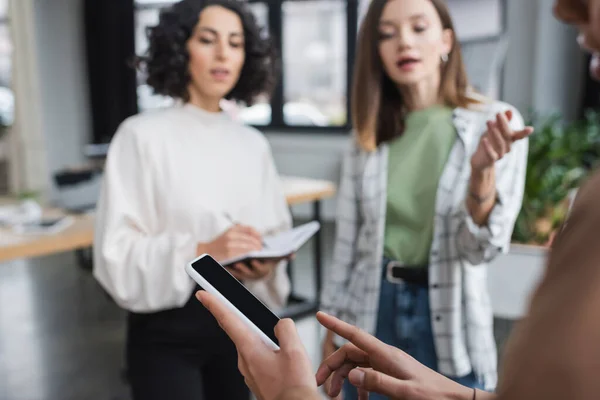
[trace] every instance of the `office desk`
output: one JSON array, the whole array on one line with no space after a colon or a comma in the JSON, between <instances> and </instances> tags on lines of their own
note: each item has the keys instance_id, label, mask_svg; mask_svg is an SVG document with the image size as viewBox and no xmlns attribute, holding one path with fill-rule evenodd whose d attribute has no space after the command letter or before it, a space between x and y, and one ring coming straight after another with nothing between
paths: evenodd
<instances>
[{"instance_id":1,"label":"office desk","mask_svg":"<svg viewBox=\"0 0 600 400\"><path fill-rule=\"evenodd\" d=\"M58 233L46 235L17 235L5 229L0 229L0 262L10 261L14 259L29 258L44 256L62 252L79 250L91 247L93 240L94 217L91 215L78 215L73 217L74 221L70 226ZM51 210L51 213L62 213L58 210Z\"/></svg>"}]
</instances>

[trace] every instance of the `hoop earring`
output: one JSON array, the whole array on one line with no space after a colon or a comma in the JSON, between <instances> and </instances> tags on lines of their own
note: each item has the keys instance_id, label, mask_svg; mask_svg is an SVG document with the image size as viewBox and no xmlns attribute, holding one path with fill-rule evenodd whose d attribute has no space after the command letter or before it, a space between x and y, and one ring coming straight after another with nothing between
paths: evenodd
<instances>
[{"instance_id":1,"label":"hoop earring","mask_svg":"<svg viewBox=\"0 0 600 400\"><path fill-rule=\"evenodd\" d=\"M448 60L448 54L443 54L440 56L442 63L446 63Z\"/></svg>"}]
</instances>

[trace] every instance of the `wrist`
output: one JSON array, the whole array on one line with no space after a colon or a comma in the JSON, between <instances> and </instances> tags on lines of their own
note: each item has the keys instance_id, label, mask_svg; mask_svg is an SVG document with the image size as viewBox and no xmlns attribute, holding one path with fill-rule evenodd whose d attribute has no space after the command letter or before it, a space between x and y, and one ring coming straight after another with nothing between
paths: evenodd
<instances>
[{"instance_id":1,"label":"wrist","mask_svg":"<svg viewBox=\"0 0 600 400\"><path fill-rule=\"evenodd\" d=\"M493 176L495 169L494 165L482 168L478 168L473 166L473 164L471 164L471 180L480 181L484 181L488 180L492 176Z\"/></svg>"},{"instance_id":2,"label":"wrist","mask_svg":"<svg viewBox=\"0 0 600 400\"><path fill-rule=\"evenodd\" d=\"M475 400L493 400L497 398L496 394L489 392L477 389L474 389L474 391L472 399Z\"/></svg>"},{"instance_id":3,"label":"wrist","mask_svg":"<svg viewBox=\"0 0 600 400\"><path fill-rule=\"evenodd\" d=\"M484 198L489 196L494 193L495 189L495 170L493 167L480 170L472 170L469 183L469 192L473 197L478 198Z\"/></svg>"},{"instance_id":4,"label":"wrist","mask_svg":"<svg viewBox=\"0 0 600 400\"><path fill-rule=\"evenodd\" d=\"M468 387L460 385L460 389L454 389L451 393L447 393L444 398L456 400L474 400L475 398L480 399L477 397L478 393L476 393L475 389Z\"/></svg>"},{"instance_id":5,"label":"wrist","mask_svg":"<svg viewBox=\"0 0 600 400\"><path fill-rule=\"evenodd\" d=\"M320 398L316 387L306 386L298 386L285 389L276 396L274 400L310 400L312 399L316 400Z\"/></svg>"},{"instance_id":6,"label":"wrist","mask_svg":"<svg viewBox=\"0 0 600 400\"><path fill-rule=\"evenodd\" d=\"M488 203L491 200L495 199L496 192L494 188L490 189L492 190L489 190L485 193L476 193L472 191L469 192L469 197L479 205Z\"/></svg>"}]
</instances>

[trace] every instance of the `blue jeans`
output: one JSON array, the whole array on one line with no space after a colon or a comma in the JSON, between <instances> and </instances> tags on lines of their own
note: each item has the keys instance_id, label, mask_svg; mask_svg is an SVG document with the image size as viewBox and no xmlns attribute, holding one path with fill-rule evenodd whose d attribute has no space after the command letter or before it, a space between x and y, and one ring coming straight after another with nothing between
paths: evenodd
<instances>
[{"instance_id":1,"label":"blue jeans","mask_svg":"<svg viewBox=\"0 0 600 400\"><path fill-rule=\"evenodd\" d=\"M437 359L430 317L430 311L428 287L408 283L393 284L386 280L385 269L381 287L376 333L376 337L387 344L394 346L404 351L423 364L432 369L437 371ZM469 375L457 378L451 377L454 381L471 388L483 389L483 385L477 381L472 371ZM346 380L343 388L345 400L356 400L358 396L356 388ZM387 397L373 393L368 398L378 400ZM389 260L384 260L384 267Z\"/></svg>"}]
</instances>

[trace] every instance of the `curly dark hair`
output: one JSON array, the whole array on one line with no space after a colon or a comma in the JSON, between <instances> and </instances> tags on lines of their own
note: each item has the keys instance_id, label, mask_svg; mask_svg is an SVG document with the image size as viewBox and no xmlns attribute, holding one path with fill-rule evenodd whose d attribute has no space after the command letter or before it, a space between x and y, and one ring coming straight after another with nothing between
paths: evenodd
<instances>
[{"instance_id":1,"label":"curly dark hair","mask_svg":"<svg viewBox=\"0 0 600 400\"><path fill-rule=\"evenodd\" d=\"M189 72L189 56L186 44L198 22L202 10L209 6L218 5L234 12L241 18L245 39L245 60L238 82L224 98L252 105L259 95L270 93L274 86L279 70L278 56L271 40L262 36L262 30L248 6L239 0L183 0L161 11L158 25L147 29L149 47L146 54L136 58L136 65L147 74L146 82L158 94L189 101L188 86L191 78Z\"/></svg>"}]
</instances>

